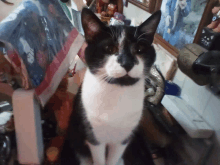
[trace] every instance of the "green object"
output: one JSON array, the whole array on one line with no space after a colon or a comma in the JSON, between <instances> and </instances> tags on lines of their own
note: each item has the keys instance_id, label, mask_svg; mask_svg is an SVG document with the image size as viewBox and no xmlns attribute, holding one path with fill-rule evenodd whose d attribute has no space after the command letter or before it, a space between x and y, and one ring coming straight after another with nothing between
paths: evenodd
<instances>
[{"instance_id":1,"label":"green object","mask_svg":"<svg viewBox=\"0 0 220 165\"><path fill-rule=\"evenodd\" d=\"M69 19L72 20L72 17L70 12L66 4L62 2L59 0L58 0L63 10Z\"/></svg>"}]
</instances>

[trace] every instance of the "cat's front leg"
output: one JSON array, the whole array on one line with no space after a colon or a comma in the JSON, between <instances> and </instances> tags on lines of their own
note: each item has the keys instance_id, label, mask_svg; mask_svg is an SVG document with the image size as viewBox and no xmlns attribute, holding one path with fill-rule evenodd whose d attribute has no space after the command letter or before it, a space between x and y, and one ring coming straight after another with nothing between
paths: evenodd
<instances>
[{"instance_id":1,"label":"cat's front leg","mask_svg":"<svg viewBox=\"0 0 220 165\"><path fill-rule=\"evenodd\" d=\"M87 143L90 149L92 156L93 161L93 165L105 165L105 152L106 144L101 144L103 143L96 145L94 145L88 142Z\"/></svg>"},{"instance_id":2,"label":"cat's front leg","mask_svg":"<svg viewBox=\"0 0 220 165\"><path fill-rule=\"evenodd\" d=\"M107 157L107 161L106 165L119 165L118 163L124 152L127 146L127 144L124 144L124 145L120 143L110 143L109 145L108 143L109 149ZM122 164L120 163L120 165L124 165Z\"/></svg>"}]
</instances>

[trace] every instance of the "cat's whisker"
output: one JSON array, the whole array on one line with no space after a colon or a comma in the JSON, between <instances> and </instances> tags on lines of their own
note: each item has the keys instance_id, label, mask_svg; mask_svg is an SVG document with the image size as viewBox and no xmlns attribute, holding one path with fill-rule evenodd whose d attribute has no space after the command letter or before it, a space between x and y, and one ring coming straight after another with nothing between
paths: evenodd
<instances>
[{"instance_id":1,"label":"cat's whisker","mask_svg":"<svg viewBox=\"0 0 220 165\"><path fill-rule=\"evenodd\" d=\"M109 82L110 79L113 79L107 75L104 80L108 82Z\"/></svg>"},{"instance_id":2,"label":"cat's whisker","mask_svg":"<svg viewBox=\"0 0 220 165\"><path fill-rule=\"evenodd\" d=\"M113 78L107 77L106 80L109 84L111 82L109 81Z\"/></svg>"},{"instance_id":3,"label":"cat's whisker","mask_svg":"<svg viewBox=\"0 0 220 165\"><path fill-rule=\"evenodd\" d=\"M107 74L106 76L104 76L101 80L100 78L101 81L99 82L103 84L107 81L108 77Z\"/></svg>"},{"instance_id":4,"label":"cat's whisker","mask_svg":"<svg viewBox=\"0 0 220 165\"><path fill-rule=\"evenodd\" d=\"M104 80L109 76L107 75L105 75L100 79Z\"/></svg>"},{"instance_id":5,"label":"cat's whisker","mask_svg":"<svg viewBox=\"0 0 220 165\"><path fill-rule=\"evenodd\" d=\"M101 76L103 77L99 77L99 81L100 79L101 81L105 79L106 76Z\"/></svg>"},{"instance_id":6,"label":"cat's whisker","mask_svg":"<svg viewBox=\"0 0 220 165\"><path fill-rule=\"evenodd\" d=\"M104 79L108 81L109 78L111 78L107 76L107 77Z\"/></svg>"},{"instance_id":7,"label":"cat's whisker","mask_svg":"<svg viewBox=\"0 0 220 165\"><path fill-rule=\"evenodd\" d=\"M101 81L106 79L108 77L107 73L103 73L105 74L101 74L96 77L101 80Z\"/></svg>"},{"instance_id":8,"label":"cat's whisker","mask_svg":"<svg viewBox=\"0 0 220 165\"><path fill-rule=\"evenodd\" d=\"M97 76L97 78L102 79L106 77L107 76L109 76L107 74L104 74Z\"/></svg>"},{"instance_id":9,"label":"cat's whisker","mask_svg":"<svg viewBox=\"0 0 220 165\"><path fill-rule=\"evenodd\" d=\"M110 78L109 82L110 84L113 78Z\"/></svg>"}]
</instances>

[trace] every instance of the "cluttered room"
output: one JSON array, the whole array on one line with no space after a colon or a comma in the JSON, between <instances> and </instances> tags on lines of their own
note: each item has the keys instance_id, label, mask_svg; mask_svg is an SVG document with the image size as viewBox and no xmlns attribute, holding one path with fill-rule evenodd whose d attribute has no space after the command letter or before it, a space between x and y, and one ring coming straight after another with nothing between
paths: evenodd
<instances>
[{"instance_id":1,"label":"cluttered room","mask_svg":"<svg viewBox=\"0 0 220 165\"><path fill-rule=\"evenodd\" d=\"M220 165L220 45L220 0L0 0L0 165Z\"/></svg>"}]
</instances>

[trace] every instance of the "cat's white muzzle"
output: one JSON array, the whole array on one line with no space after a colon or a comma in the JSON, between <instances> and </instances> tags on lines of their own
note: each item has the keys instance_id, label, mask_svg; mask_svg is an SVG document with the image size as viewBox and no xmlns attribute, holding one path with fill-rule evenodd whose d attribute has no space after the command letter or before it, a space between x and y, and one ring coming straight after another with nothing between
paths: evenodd
<instances>
[{"instance_id":1,"label":"cat's white muzzle","mask_svg":"<svg viewBox=\"0 0 220 165\"><path fill-rule=\"evenodd\" d=\"M119 64L121 63L118 63L117 58L119 58L115 55L113 55L109 57L107 61L105 66L105 70L108 76L114 78L119 78L124 76L128 74L130 77L135 78L141 78L143 74L144 70L144 64L142 60L140 59L142 58L137 57L138 61L138 64L135 64L133 68L128 72Z\"/></svg>"}]
</instances>

